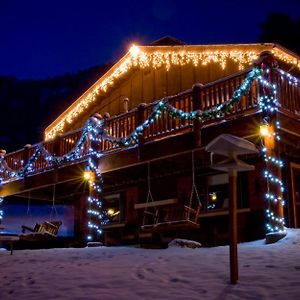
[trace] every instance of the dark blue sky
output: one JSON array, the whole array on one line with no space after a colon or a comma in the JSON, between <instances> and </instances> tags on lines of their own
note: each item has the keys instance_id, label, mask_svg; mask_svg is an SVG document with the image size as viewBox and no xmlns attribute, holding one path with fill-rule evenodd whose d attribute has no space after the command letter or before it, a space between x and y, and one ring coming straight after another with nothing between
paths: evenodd
<instances>
[{"instance_id":1,"label":"dark blue sky","mask_svg":"<svg viewBox=\"0 0 300 300\"><path fill-rule=\"evenodd\" d=\"M272 1L254 0L244 1L232 0L228 1L222 0L208 1L194 0L129 1L73 0L0 0L0 75L12 75L24 79L37 79L72 72L92 66L115 61L126 52L131 43L146 44L165 35L171 35L189 43L205 44L210 43L255 42L260 32L259 24L264 21L269 12L283 12L294 18L300 15L300 0L276 0Z\"/></svg>"}]
</instances>

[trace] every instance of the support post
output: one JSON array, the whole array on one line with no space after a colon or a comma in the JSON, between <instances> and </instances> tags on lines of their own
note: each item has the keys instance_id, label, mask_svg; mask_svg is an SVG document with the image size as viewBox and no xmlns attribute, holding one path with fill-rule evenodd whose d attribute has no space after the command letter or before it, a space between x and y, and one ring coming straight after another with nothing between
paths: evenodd
<instances>
[{"instance_id":1,"label":"support post","mask_svg":"<svg viewBox=\"0 0 300 300\"><path fill-rule=\"evenodd\" d=\"M260 101L262 109L261 118L261 127L266 130L261 131L261 136L264 147L264 155L266 163L266 195L268 202L268 208L267 212L268 222L268 231L266 235L266 243L273 243L284 237L286 234L284 228L283 192L281 166L273 163L273 160L280 159L280 150L279 125L276 104L276 87L273 91L274 84L277 80L273 68L277 66L277 62L273 55L269 52L262 52L256 64L261 66L263 73L262 75L264 80L268 82L267 86L261 84L260 91L262 97ZM266 107L265 98L270 104ZM270 194L274 198L269 198Z\"/></svg>"},{"instance_id":2,"label":"support post","mask_svg":"<svg viewBox=\"0 0 300 300\"><path fill-rule=\"evenodd\" d=\"M244 154L253 154L258 152L254 144L244 139L228 134L222 134L209 143L205 148L207 151L226 156L229 158L211 166L213 169L225 172L228 172L229 178L229 224L230 246L229 250L230 266L230 278L231 284L236 284L238 280L238 266L237 243L238 238L237 223L237 172L254 170L254 166L248 164L238 159L236 156Z\"/></svg>"},{"instance_id":3,"label":"support post","mask_svg":"<svg viewBox=\"0 0 300 300\"><path fill-rule=\"evenodd\" d=\"M202 108L202 98L201 100L202 93L202 89L203 85L201 84L194 84L192 88L192 94L193 106L193 110L201 110ZM193 123L194 141L194 143L193 141L195 147L201 147L201 120L199 119L195 119Z\"/></svg>"},{"instance_id":4,"label":"support post","mask_svg":"<svg viewBox=\"0 0 300 300\"><path fill-rule=\"evenodd\" d=\"M77 240L79 240L81 245L85 245L86 241L85 237L87 236L88 232L87 224L88 218L86 212L86 205L88 205L86 200L89 194L85 189L84 193L82 193L80 197L75 199L75 203L74 208L75 208L74 217L74 235Z\"/></svg>"},{"instance_id":5,"label":"support post","mask_svg":"<svg viewBox=\"0 0 300 300\"><path fill-rule=\"evenodd\" d=\"M62 139L60 135L59 135L55 136L55 137L53 141L53 155L57 157L61 155L62 154L61 151L61 147Z\"/></svg>"},{"instance_id":6,"label":"support post","mask_svg":"<svg viewBox=\"0 0 300 300\"><path fill-rule=\"evenodd\" d=\"M129 109L129 97L128 99L127 97L123 99L123 107L124 113L127 113Z\"/></svg>"},{"instance_id":7,"label":"support post","mask_svg":"<svg viewBox=\"0 0 300 300\"><path fill-rule=\"evenodd\" d=\"M137 114L137 126L139 126L143 124L145 120L144 114L146 105L145 103L141 103L138 107ZM143 134L139 136L138 145L139 160L141 157L142 153L142 149L144 141L144 132Z\"/></svg>"},{"instance_id":8,"label":"support post","mask_svg":"<svg viewBox=\"0 0 300 300\"><path fill-rule=\"evenodd\" d=\"M229 169L229 194L230 198L229 209L230 241L230 279L232 284L236 284L238 280L238 267L237 244L237 170L233 169Z\"/></svg>"}]
</instances>

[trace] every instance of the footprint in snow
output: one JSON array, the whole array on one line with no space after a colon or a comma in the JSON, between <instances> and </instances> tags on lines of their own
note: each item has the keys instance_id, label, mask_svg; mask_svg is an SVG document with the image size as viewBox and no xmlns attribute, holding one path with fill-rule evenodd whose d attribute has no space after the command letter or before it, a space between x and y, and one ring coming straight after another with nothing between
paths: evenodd
<instances>
[{"instance_id":1,"label":"footprint in snow","mask_svg":"<svg viewBox=\"0 0 300 300\"><path fill-rule=\"evenodd\" d=\"M141 273L139 272L136 274L139 279L145 279L145 276Z\"/></svg>"},{"instance_id":2,"label":"footprint in snow","mask_svg":"<svg viewBox=\"0 0 300 300\"><path fill-rule=\"evenodd\" d=\"M177 278L173 277L175 278L170 278L170 282L177 283L177 282L184 283L189 283L189 281L184 279Z\"/></svg>"},{"instance_id":3,"label":"footprint in snow","mask_svg":"<svg viewBox=\"0 0 300 300\"><path fill-rule=\"evenodd\" d=\"M294 286L298 287L300 283L298 282L291 282L290 281L289 286L294 287Z\"/></svg>"},{"instance_id":4,"label":"footprint in snow","mask_svg":"<svg viewBox=\"0 0 300 300\"><path fill-rule=\"evenodd\" d=\"M269 268L275 268L275 266L273 265L267 265L264 267Z\"/></svg>"},{"instance_id":5,"label":"footprint in snow","mask_svg":"<svg viewBox=\"0 0 300 300\"><path fill-rule=\"evenodd\" d=\"M70 260L78 260L80 258L77 256L74 256L70 257Z\"/></svg>"},{"instance_id":6,"label":"footprint in snow","mask_svg":"<svg viewBox=\"0 0 300 300\"><path fill-rule=\"evenodd\" d=\"M201 294L205 294L209 292L205 289L199 288L201 289L197 289L197 293Z\"/></svg>"}]
</instances>

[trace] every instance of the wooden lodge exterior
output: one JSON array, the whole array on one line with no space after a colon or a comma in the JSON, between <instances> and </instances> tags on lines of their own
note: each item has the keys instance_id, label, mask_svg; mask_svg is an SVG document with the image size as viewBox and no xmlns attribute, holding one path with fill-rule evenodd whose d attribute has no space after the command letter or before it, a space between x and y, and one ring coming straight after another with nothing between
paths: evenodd
<instances>
[{"instance_id":1,"label":"wooden lodge exterior","mask_svg":"<svg viewBox=\"0 0 300 300\"><path fill-rule=\"evenodd\" d=\"M152 46L134 47L102 77L51 124L45 129L45 141L38 145L28 145L18 151L6 154L2 151L0 170L0 197L9 202L12 197L23 197L25 202L29 192L32 199L51 202L55 185L55 202L74 206L74 239L84 242L89 230L87 224L90 218L87 199L92 192L87 183L83 181L83 174L89 165L91 156L103 180L101 193L96 195L102 200L108 222L100 225L104 233L99 238L110 244L142 241L147 238L153 239L180 236L197 240L206 245L222 244L228 242L228 174L211 169L211 165L225 158L205 151L206 145L219 135L225 133L244 138L254 143L260 149L264 138L258 129L267 119L270 125L277 124L278 141L272 147L272 154L284 163L283 168L275 171L276 177L285 187L278 199L286 202L282 212L272 203L271 208L284 215L286 226L300 227L300 154L299 150L300 124L300 69L299 57L278 45L266 44L200 46L174 45L164 45L165 39ZM238 174L238 212L239 242L263 237L266 232L266 210L270 205L265 198L266 193L272 194L263 173L268 162L262 151L256 154L242 156L243 161L255 166L255 170ZM258 79L252 81L246 93L241 95L237 101L220 114L215 113L214 107L224 108L223 104L233 98L253 68L270 66L270 83L276 87L278 105L267 117L259 102L269 85L261 86ZM91 115L103 122L109 139L102 138L95 142L87 137L71 160L68 156L85 132L83 128ZM165 110L148 125L147 121L162 98L174 109L172 115ZM139 127L143 127L136 144L120 145L122 141ZM209 114L204 118L185 117L184 112L188 113L196 110ZM61 158L60 163L53 163L49 156ZM96 159L90 149L97 151ZM118 144L111 137L118 139ZM24 171L29 162L30 166Z\"/></svg>"}]
</instances>

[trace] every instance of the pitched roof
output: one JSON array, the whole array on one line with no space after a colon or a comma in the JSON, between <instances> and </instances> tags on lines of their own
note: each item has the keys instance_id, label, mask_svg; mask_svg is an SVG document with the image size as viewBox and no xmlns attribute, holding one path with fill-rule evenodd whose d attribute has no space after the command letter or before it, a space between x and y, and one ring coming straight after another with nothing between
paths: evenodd
<instances>
[{"instance_id":1,"label":"pitched roof","mask_svg":"<svg viewBox=\"0 0 300 300\"><path fill-rule=\"evenodd\" d=\"M186 43L171 36L165 36L155 41L150 44L152 46L167 46L182 45L186 45Z\"/></svg>"},{"instance_id":2,"label":"pitched roof","mask_svg":"<svg viewBox=\"0 0 300 300\"><path fill-rule=\"evenodd\" d=\"M259 44L234 44L212 45L183 45L174 43L179 41L169 36L157 41L155 46L137 46L133 45L127 53L107 72L101 77L67 109L45 129L45 140L53 139L56 135L64 132L65 124L70 124L94 102L99 94L106 92L114 85L115 81L137 66L142 69L149 68L156 68L164 67L168 70L173 65L183 65L191 63L195 65L201 64L205 65L212 62L219 63L222 68L225 68L228 61L232 60L238 63L240 69L249 66L259 55L262 51L270 51L279 60L291 65L300 71L300 60L298 56L284 48L278 45L269 43ZM172 42L173 46L156 45L167 42Z\"/></svg>"}]
</instances>

